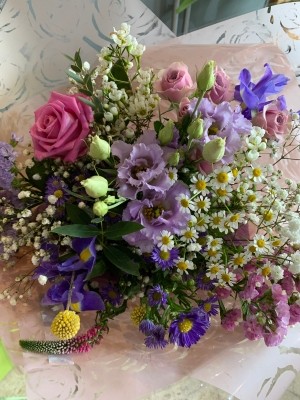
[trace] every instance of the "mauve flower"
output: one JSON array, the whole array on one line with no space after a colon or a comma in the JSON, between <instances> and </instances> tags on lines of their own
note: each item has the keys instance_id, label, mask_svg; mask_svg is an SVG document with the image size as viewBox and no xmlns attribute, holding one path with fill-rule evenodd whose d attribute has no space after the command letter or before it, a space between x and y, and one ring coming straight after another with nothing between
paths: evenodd
<instances>
[{"instance_id":1,"label":"mauve flower","mask_svg":"<svg viewBox=\"0 0 300 400\"><path fill-rule=\"evenodd\" d=\"M258 287L260 287L264 281L264 280L263 276L255 273L250 273L252 274L249 274L247 282L243 290L239 292L239 295L241 299L246 300L250 300L256 298L260 294L258 290Z\"/></svg>"},{"instance_id":2,"label":"mauve flower","mask_svg":"<svg viewBox=\"0 0 300 400\"><path fill-rule=\"evenodd\" d=\"M206 93L205 97L206 97L214 103L219 104L224 101L228 101L229 102L233 100L234 94L234 86L230 78L221 67L217 66L215 70L215 81L214 85L211 90Z\"/></svg>"},{"instance_id":3,"label":"mauve flower","mask_svg":"<svg viewBox=\"0 0 300 400\"><path fill-rule=\"evenodd\" d=\"M280 282L281 287L286 291L287 295L291 295L295 289L295 284L292 273L289 270L285 269L284 272L284 276L282 280Z\"/></svg>"},{"instance_id":4,"label":"mauve flower","mask_svg":"<svg viewBox=\"0 0 300 400\"><path fill-rule=\"evenodd\" d=\"M148 290L147 295L148 299L148 303L150 306L151 307L161 307L166 305L167 301L168 295L159 284L157 284L150 289Z\"/></svg>"},{"instance_id":5,"label":"mauve flower","mask_svg":"<svg viewBox=\"0 0 300 400\"><path fill-rule=\"evenodd\" d=\"M278 346L282 341L287 333L287 327L283 327L279 326L276 330L275 332L270 331L268 332L264 332L263 335L264 340L265 344L269 347L274 346Z\"/></svg>"},{"instance_id":6,"label":"mauve flower","mask_svg":"<svg viewBox=\"0 0 300 400\"><path fill-rule=\"evenodd\" d=\"M264 106L262 111L255 115L252 119L252 124L259 127L264 128L266 132L265 136L270 139L276 139L283 142L283 136L287 134L290 130L291 124L291 116L288 110L283 105L282 100L283 96L281 96L281 99L279 98L275 101Z\"/></svg>"},{"instance_id":7,"label":"mauve flower","mask_svg":"<svg viewBox=\"0 0 300 400\"><path fill-rule=\"evenodd\" d=\"M267 96L279 93L287 83L289 79L282 74L274 74L269 64L264 64L265 72L261 79L256 84L251 81L252 78L250 71L244 67L239 76L240 84L235 87L234 98L240 102L245 104L247 106L243 109L243 113L246 118L251 119L252 115L251 111L261 111L267 102Z\"/></svg>"},{"instance_id":8,"label":"mauve flower","mask_svg":"<svg viewBox=\"0 0 300 400\"><path fill-rule=\"evenodd\" d=\"M122 217L123 221L134 221L141 224L145 227L137 232L124 236L124 238L130 245L138 247L144 252L151 253L154 247L157 242L157 238L163 230L167 230L172 234L179 234L185 228L190 215L181 211L179 202L175 199L178 195L183 194L189 195L189 189L184 183L177 181L169 190L164 193L157 193L151 198L149 192L149 198L145 198L142 200L136 200L130 201L124 211Z\"/></svg>"},{"instance_id":9,"label":"mauve flower","mask_svg":"<svg viewBox=\"0 0 300 400\"><path fill-rule=\"evenodd\" d=\"M233 331L236 327L238 325L238 321L241 317L241 311L242 310L234 308L236 309L229 310L223 318L222 317L221 323L222 327L226 330L229 331Z\"/></svg>"},{"instance_id":10,"label":"mauve flower","mask_svg":"<svg viewBox=\"0 0 300 400\"><path fill-rule=\"evenodd\" d=\"M256 340L262 338L263 334L263 328L258 322L255 316L250 314L242 324L244 332L246 338L250 340Z\"/></svg>"},{"instance_id":11,"label":"mauve flower","mask_svg":"<svg viewBox=\"0 0 300 400\"><path fill-rule=\"evenodd\" d=\"M119 187L118 194L127 198L134 200L139 192L143 192L147 190L163 193L171 187L172 183L168 176L165 168L166 164L163 158L163 151L157 142L155 132L150 131L143 134L133 146L122 141L115 141L111 147L112 154L119 158L117 183Z\"/></svg>"},{"instance_id":12,"label":"mauve flower","mask_svg":"<svg viewBox=\"0 0 300 400\"><path fill-rule=\"evenodd\" d=\"M39 108L35 112L35 122L30 131L32 139L35 157L39 160L47 158L60 158L65 162L73 162L88 151L88 148L84 141L90 131L90 124L93 120L93 113L91 107L80 101L77 95L68 95L52 92L47 103Z\"/></svg>"},{"instance_id":13,"label":"mauve flower","mask_svg":"<svg viewBox=\"0 0 300 400\"><path fill-rule=\"evenodd\" d=\"M179 103L182 98L190 95L196 89L196 85L193 81L188 71L187 65L181 62L174 62L167 68L159 71L158 76L158 80L154 84L154 89L160 96L173 102Z\"/></svg>"},{"instance_id":14,"label":"mauve flower","mask_svg":"<svg viewBox=\"0 0 300 400\"><path fill-rule=\"evenodd\" d=\"M289 325L293 325L299 322L300 322L300 305L296 303L290 305L290 316Z\"/></svg>"}]
</instances>

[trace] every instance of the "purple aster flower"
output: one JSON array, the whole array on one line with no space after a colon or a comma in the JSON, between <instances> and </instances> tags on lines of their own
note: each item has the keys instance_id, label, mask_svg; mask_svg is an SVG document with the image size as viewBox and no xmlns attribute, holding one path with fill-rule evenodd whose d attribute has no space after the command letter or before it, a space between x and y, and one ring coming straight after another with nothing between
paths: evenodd
<instances>
[{"instance_id":1,"label":"purple aster flower","mask_svg":"<svg viewBox=\"0 0 300 400\"><path fill-rule=\"evenodd\" d=\"M204 336L209 326L209 318L207 313L200 309L195 309L190 312L180 314L178 318L171 323L169 330L169 338L170 342L178 345L184 347L190 347L194 344L198 342L201 337Z\"/></svg>"},{"instance_id":2,"label":"purple aster flower","mask_svg":"<svg viewBox=\"0 0 300 400\"><path fill-rule=\"evenodd\" d=\"M205 311L209 316L216 315L219 313L219 306L217 296L212 296L204 300L200 303L199 307Z\"/></svg>"},{"instance_id":3,"label":"purple aster flower","mask_svg":"<svg viewBox=\"0 0 300 400\"><path fill-rule=\"evenodd\" d=\"M148 290L148 304L152 307L161 307L166 305L168 296L167 294L159 284L157 284L152 288Z\"/></svg>"},{"instance_id":4,"label":"purple aster flower","mask_svg":"<svg viewBox=\"0 0 300 400\"><path fill-rule=\"evenodd\" d=\"M54 204L58 207L63 206L65 203L67 199L67 195L65 190L67 186L63 180L59 177L53 176L55 177L51 177L47 180L45 194L46 201L48 201L48 196L52 195L56 197L58 201Z\"/></svg>"},{"instance_id":5,"label":"purple aster flower","mask_svg":"<svg viewBox=\"0 0 300 400\"><path fill-rule=\"evenodd\" d=\"M157 264L160 269L164 271L171 268L175 265L175 261L179 258L179 250L175 247L170 250L166 251L162 251L161 249L156 246L153 250L151 255L151 259Z\"/></svg>"},{"instance_id":6,"label":"purple aster flower","mask_svg":"<svg viewBox=\"0 0 300 400\"><path fill-rule=\"evenodd\" d=\"M179 234L185 228L190 215L182 211L179 203L176 199L177 195L184 194L189 195L189 189L184 183L177 181L170 189L163 194L157 194L152 198L146 198L142 200L138 200L130 201L124 211L122 217L123 221L137 221L145 227L137 232L124 236L124 238L130 245L138 247L144 252L151 253L161 231L166 230L173 234Z\"/></svg>"},{"instance_id":7,"label":"purple aster flower","mask_svg":"<svg viewBox=\"0 0 300 400\"><path fill-rule=\"evenodd\" d=\"M143 334L148 335L150 334L155 326L155 325L151 320L147 319L146 320L142 320L139 326L139 329Z\"/></svg>"},{"instance_id":8,"label":"purple aster flower","mask_svg":"<svg viewBox=\"0 0 300 400\"><path fill-rule=\"evenodd\" d=\"M155 132L150 131L143 134L133 146L122 141L117 141L112 144L112 154L119 158L117 183L119 187L118 194L127 198L134 200L139 192L143 192L149 190L153 190L154 192L163 193L172 186L172 182L169 178L165 169L166 164L163 158L163 150L157 142Z\"/></svg>"},{"instance_id":9,"label":"purple aster flower","mask_svg":"<svg viewBox=\"0 0 300 400\"><path fill-rule=\"evenodd\" d=\"M14 174L12 173L12 169L17 155L13 148L10 144L4 142L0 142L0 188L8 190L12 189L11 185L14 177Z\"/></svg>"},{"instance_id":10,"label":"purple aster flower","mask_svg":"<svg viewBox=\"0 0 300 400\"><path fill-rule=\"evenodd\" d=\"M58 267L59 271L64 272L74 271L83 269L88 270L89 273L92 270L96 260L96 252L95 243L96 237L91 238L76 238L72 240L72 247L76 252L77 254L71 257L62 263Z\"/></svg>"},{"instance_id":11,"label":"purple aster flower","mask_svg":"<svg viewBox=\"0 0 300 400\"><path fill-rule=\"evenodd\" d=\"M245 104L246 108L242 111L246 118L251 119L251 111L260 111L263 109L264 105L268 103L267 96L279 93L287 83L290 80L285 75L281 74L274 74L269 64L264 65L265 69L265 73L261 78L256 84L251 81L252 78L249 70L245 68L242 70L239 76L240 84L235 87L235 91L234 98L240 102Z\"/></svg>"},{"instance_id":12,"label":"purple aster flower","mask_svg":"<svg viewBox=\"0 0 300 400\"><path fill-rule=\"evenodd\" d=\"M168 344L167 340L165 340L165 330L163 326L161 325L156 325L146 337L144 342L147 347L152 349L163 348Z\"/></svg>"},{"instance_id":13,"label":"purple aster flower","mask_svg":"<svg viewBox=\"0 0 300 400\"><path fill-rule=\"evenodd\" d=\"M208 277L207 276L205 272L200 272L196 278L196 287L199 289L210 291L216 286L213 284L217 281L216 279L212 280Z\"/></svg>"},{"instance_id":14,"label":"purple aster flower","mask_svg":"<svg viewBox=\"0 0 300 400\"><path fill-rule=\"evenodd\" d=\"M101 297L97 292L91 291L85 289L85 283L86 273L77 275L74 281L72 287L71 301L70 308L75 311L104 310L105 306ZM70 290L71 276L68 276L62 281L51 286L46 294L42 300L42 305L52 305L62 303L66 308L67 304Z\"/></svg>"},{"instance_id":15,"label":"purple aster flower","mask_svg":"<svg viewBox=\"0 0 300 400\"><path fill-rule=\"evenodd\" d=\"M118 306L121 303L122 297L116 286L112 285L114 284L109 283L107 286L101 288L100 293L103 299L108 301L108 302L114 306Z\"/></svg>"}]
</instances>

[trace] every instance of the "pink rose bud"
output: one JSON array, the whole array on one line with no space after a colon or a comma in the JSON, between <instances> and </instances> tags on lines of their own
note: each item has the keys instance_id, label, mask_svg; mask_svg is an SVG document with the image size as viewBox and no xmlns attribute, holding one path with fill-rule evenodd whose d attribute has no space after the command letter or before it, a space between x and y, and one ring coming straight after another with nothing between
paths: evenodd
<instances>
[{"instance_id":1,"label":"pink rose bud","mask_svg":"<svg viewBox=\"0 0 300 400\"><path fill-rule=\"evenodd\" d=\"M161 70L158 74L158 81L155 82L154 87L155 90L161 97L173 102L179 103L182 98L188 96L195 91L196 86L193 81L188 71L187 65L181 62L174 62L166 69Z\"/></svg>"},{"instance_id":2,"label":"pink rose bud","mask_svg":"<svg viewBox=\"0 0 300 400\"><path fill-rule=\"evenodd\" d=\"M216 104L220 104L224 101L228 101L229 102L233 100L234 96L234 86L230 78L225 72L223 69L217 66L215 70L215 82L213 86L210 91L206 93L205 97L206 97L211 101Z\"/></svg>"},{"instance_id":3,"label":"pink rose bud","mask_svg":"<svg viewBox=\"0 0 300 400\"><path fill-rule=\"evenodd\" d=\"M187 97L183 97L180 102L179 106L178 115L179 118L183 118L186 115L192 112L193 111L191 105L190 99Z\"/></svg>"},{"instance_id":4,"label":"pink rose bud","mask_svg":"<svg viewBox=\"0 0 300 400\"><path fill-rule=\"evenodd\" d=\"M73 162L79 157L85 154L89 150L84 141L90 131L90 124L93 120L93 113L91 107L80 101L77 95L68 95L52 92L48 103L42 106L35 111L35 124L31 127L30 132L32 139L34 151L34 156L39 160L47 158L60 158L65 162Z\"/></svg>"},{"instance_id":5,"label":"pink rose bud","mask_svg":"<svg viewBox=\"0 0 300 400\"><path fill-rule=\"evenodd\" d=\"M280 105L278 101L275 101L266 105L265 104L263 111L258 113L252 120L252 124L263 128L266 132L265 136L270 139L283 140L283 136L289 132L291 125L291 118L290 113L286 110L281 110Z\"/></svg>"}]
</instances>

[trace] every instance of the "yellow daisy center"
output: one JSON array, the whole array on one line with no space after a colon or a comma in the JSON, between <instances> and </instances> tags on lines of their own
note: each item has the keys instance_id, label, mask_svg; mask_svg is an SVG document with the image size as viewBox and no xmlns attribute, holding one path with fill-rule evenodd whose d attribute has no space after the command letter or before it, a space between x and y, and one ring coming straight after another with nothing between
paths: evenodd
<instances>
[{"instance_id":1,"label":"yellow daisy center","mask_svg":"<svg viewBox=\"0 0 300 400\"><path fill-rule=\"evenodd\" d=\"M238 169L237 168L233 168L232 171L233 176L236 178L238 175Z\"/></svg>"},{"instance_id":2,"label":"yellow daisy center","mask_svg":"<svg viewBox=\"0 0 300 400\"><path fill-rule=\"evenodd\" d=\"M63 191L59 189L55 191L54 194L55 197L58 198L58 199L63 197Z\"/></svg>"},{"instance_id":3,"label":"yellow daisy center","mask_svg":"<svg viewBox=\"0 0 300 400\"><path fill-rule=\"evenodd\" d=\"M262 275L266 277L267 276L271 273L271 268L268 266L266 266L262 268Z\"/></svg>"},{"instance_id":4,"label":"yellow daisy center","mask_svg":"<svg viewBox=\"0 0 300 400\"><path fill-rule=\"evenodd\" d=\"M267 222L271 221L273 217L273 213L271 210L265 213L263 219Z\"/></svg>"},{"instance_id":5,"label":"yellow daisy center","mask_svg":"<svg viewBox=\"0 0 300 400\"><path fill-rule=\"evenodd\" d=\"M198 180L195 185L196 189L200 191L204 190L205 188L206 190L206 186L207 186L205 181L201 180Z\"/></svg>"},{"instance_id":6,"label":"yellow daisy center","mask_svg":"<svg viewBox=\"0 0 300 400\"><path fill-rule=\"evenodd\" d=\"M237 266L242 265L244 264L244 260L245 261L243 256L238 256L234 259L233 264Z\"/></svg>"},{"instance_id":7,"label":"yellow daisy center","mask_svg":"<svg viewBox=\"0 0 300 400\"><path fill-rule=\"evenodd\" d=\"M264 248L266 243L264 239L258 239L256 243L257 245L257 247L262 248Z\"/></svg>"},{"instance_id":8,"label":"yellow daisy center","mask_svg":"<svg viewBox=\"0 0 300 400\"><path fill-rule=\"evenodd\" d=\"M261 169L259 168L254 168L253 171L253 176L256 177L260 177L262 173Z\"/></svg>"},{"instance_id":9,"label":"yellow daisy center","mask_svg":"<svg viewBox=\"0 0 300 400\"><path fill-rule=\"evenodd\" d=\"M211 308L211 303L204 303L203 307L205 312L207 312L207 313L211 311L212 307Z\"/></svg>"},{"instance_id":10,"label":"yellow daisy center","mask_svg":"<svg viewBox=\"0 0 300 400\"><path fill-rule=\"evenodd\" d=\"M193 235L192 231L187 231L184 233L184 237L187 239L192 239L193 237Z\"/></svg>"},{"instance_id":11,"label":"yellow daisy center","mask_svg":"<svg viewBox=\"0 0 300 400\"><path fill-rule=\"evenodd\" d=\"M222 273L221 276L223 281L227 283L231 282L230 281L230 275L227 273Z\"/></svg>"},{"instance_id":12,"label":"yellow daisy center","mask_svg":"<svg viewBox=\"0 0 300 400\"><path fill-rule=\"evenodd\" d=\"M218 189L217 190L217 194L221 197L222 197L226 196L227 192L226 189L222 189L220 188Z\"/></svg>"},{"instance_id":13,"label":"yellow daisy center","mask_svg":"<svg viewBox=\"0 0 300 400\"><path fill-rule=\"evenodd\" d=\"M168 251L160 251L159 255L162 260L166 261L170 259L170 252Z\"/></svg>"},{"instance_id":14,"label":"yellow daisy center","mask_svg":"<svg viewBox=\"0 0 300 400\"><path fill-rule=\"evenodd\" d=\"M220 269L218 265L215 265L210 268L210 272L213 274L217 274L218 273Z\"/></svg>"},{"instance_id":15,"label":"yellow daisy center","mask_svg":"<svg viewBox=\"0 0 300 400\"><path fill-rule=\"evenodd\" d=\"M218 182L223 183L227 183L229 179L229 177L227 173L225 172L221 172L217 174L217 178Z\"/></svg>"},{"instance_id":16,"label":"yellow daisy center","mask_svg":"<svg viewBox=\"0 0 300 400\"><path fill-rule=\"evenodd\" d=\"M189 203L188 199L183 198L183 199L180 200L180 203L182 207L187 208L188 208L189 204Z\"/></svg>"},{"instance_id":17,"label":"yellow daisy center","mask_svg":"<svg viewBox=\"0 0 300 400\"><path fill-rule=\"evenodd\" d=\"M188 263L187 265L186 261L180 261L179 263L178 261L177 268L183 271L185 271L188 267Z\"/></svg>"},{"instance_id":18,"label":"yellow daisy center","mask_svg":"<svg viewBox=\"0 0 300 400\"><path fill-rule=\"evenodd\" d=\"M255 202L256 200L256 195L254 194L250 194L248 197L248 201L251 202Z\"/></svg>"},{"instance_id":19,"label":"yellow daisy center","mask_svg":"<svg viewBox=\"0 0 300 400\"><path fill-rule=\"evenodd\" d=\"M216 256L217 252L217 251L213 249L209 249L207 252L207 254L211 257L212 257Z\"/></svg>"},{"instance_id":20,"label":"yellow daisy center","mask_svg":"<svg viewBox=\"0 0 300 400\"><path fill-rule=\"evenodd\" d=\"M198 209L202 209L205 208L206 204L207 203L203 200L199 200L196 204L197 204Z\"/></svg>"}]
</instances>

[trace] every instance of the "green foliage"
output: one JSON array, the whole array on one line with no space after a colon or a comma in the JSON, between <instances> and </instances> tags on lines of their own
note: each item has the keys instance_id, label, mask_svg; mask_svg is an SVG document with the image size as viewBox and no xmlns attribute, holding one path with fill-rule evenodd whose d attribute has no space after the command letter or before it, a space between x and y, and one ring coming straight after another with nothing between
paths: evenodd
<instances>
[{"instance_id":1,"label":"green foliage","mask_svg":"<svg viewBox=\"0 0 300 400\"><path fill-rule=\"evenodd\" d=\"M113 225L112 225L106 230L105 235L107 239L114 240L121 240L123 236L140 230L144 227L140 224L136 222L124 221L120 221Z\"/></svg>"},{"instance_id":2,"label":"green foliage","mask_svg":"<svg viewBox=\"0 0 300 400\"><path fill-rule=\"evenodd\" d=\"M67 203L66 205L66 209L67 215L70 220L73 224L83 224L85 225L90 223L90 218L88 214L77 206L71 203Z\"/></svg>"},{"instance_id":3,"label":"green foliage","mask_svg":"<svg viewBox=\"0 0 300 400\"><path fill-rule=\"evenodd\" d=\"M85 238L93 237L97 236L100 232L98 228L96 227L86 225L78 224L74 224L70 225L66 225L54 228L51 232L56 233L60 235L68 235L66 236Z\"/></svg>"},{"instance_id":4,"label":"green foliage","mask_svg":"<svg viewBox=\"0 0 300 400\"><path fill-rule=\"evenodd\" d=\"M103 275L106 272L107 268L107 267L103 259L100 259L100 260L96 262L91 272L88 274L87 279L88 280L90 280Z\"/></svg>"},{"instance_id":5,"label":"green foliage","mask_svg":"<svg viewBox=\"0 0 300 400\"><path fill-rule=\"evenodd\" d=\"M125 248L113 246L108 246L103 249L103 252L105 256L111 263L122 271L128 274L132 275L139 276L139 266L133 259L133 257L130 257L127 253Z\"/></svg>"}]
</instances>

